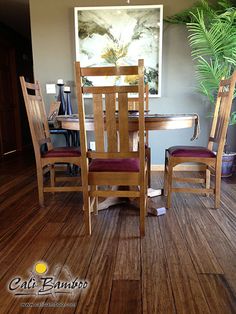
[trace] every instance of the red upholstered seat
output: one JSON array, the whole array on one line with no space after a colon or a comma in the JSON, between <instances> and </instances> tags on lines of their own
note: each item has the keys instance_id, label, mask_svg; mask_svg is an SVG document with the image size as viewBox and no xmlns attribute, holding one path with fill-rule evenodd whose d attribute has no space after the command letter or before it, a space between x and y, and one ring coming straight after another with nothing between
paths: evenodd
<instances>
[{"instance_id":1,"label":"red upholstered seat","mask_svg":"<svg viewBox=\"0 0 236 314\"><path fill-rule=\"evenodd\" d=\"M200 157L213 158L217 156L210 150L204 147L198 146L175 146L168 148L168 151L171 156L176 157Z\"/></svg>"},{"instance_id":2,"label":"red upholstered seat","mask_svg":"<svg viewBox=\"0 0 236 314\"><path fill-rule=\"evenodd\" d=\"M48 157L80 157L81 155L80 149L76 147L55 147L55 148L42 154L42 156L43 158Z\"/></svg>"},{"instance_id":3,"label":"red upholstered seat","mask_svg":"<svg viewBox=\"0 0 236 314\"><path fill-rule=\"evenodd\" d=\"M139 159L135 158L129 158L127 159L96 159L92 160L89 166L89 171L92 172L139 172Z\"/></svg>"}]
</instances>

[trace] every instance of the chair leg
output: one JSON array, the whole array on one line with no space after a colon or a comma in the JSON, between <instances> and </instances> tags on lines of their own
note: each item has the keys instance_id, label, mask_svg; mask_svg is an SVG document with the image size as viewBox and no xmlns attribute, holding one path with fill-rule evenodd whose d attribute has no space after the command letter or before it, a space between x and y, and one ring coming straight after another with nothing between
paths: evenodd
<instances>
[{"instance_id":1,"label":"chair leg","mask_svg":"<svg viewBox=\"0 0 236 314\"><path fill-rule=\"evenodd\" d=\"M84 219L86 230L86 234L91 235L91 219L90 202L90 198L88 193L89 192L84 190L83 192L84 212Z\"/></svg>"},{"instance_id":2,"label":"chair leg","mask_svg":"<svg viewBox=\"0 0 236 314\"><path fill-rule=\"evenodd\" d=\"M221 167L216 167L215 176L215 209L218 209L220 206L220 201L221 185Z\"/></svg>"},{"instance_id":3,"label":"chair leg","mask_svg":"<svg viewBox=\"0 0 236 314\"><path fill-rule=\"evenodd\" d=\"M205 172L206 180L206 185L205 183L206 189L208 189L210 188L210 178L211 174L210 170L206 169L206 174ZM209 197L209 193L206 193L206 196Z\"/></svg>"},{"instance_id":4,"label":"chair leg","mask_svg":"<svg viewBox=\"0 0 236 314\"><path fill-rule=\"evenodd\" d=\"M37 169L37 177L38 189L39 203L41 207L44 207L44 201L43 184L43 169L41 168L39 169Z\"/></svg>"},{"instance_id":5,"label":"chair leg","mask_svg":"<svg viewBox=\"0 0 236 314\"><path fill-rule=\"evenodd\" d=\"M171 204L172 188L172 184L173 172L173 168L170 158L168 164L168 168L167 185L167 207L168 209L171 208Z\"/></svg>"},{"instance_id":6,"label":"chair leg","mask_svg":"<svg viewBox=\"0 0 236 314\"><path fill-rule=\"evenodd\" d=\"M147 186L145 185L146 183L146 176L148 175L145 175L144 179L144 183L143 187L141 184L140 189L139 206L140 213L139 216L140 221L139 225L140 231L140 235L141 237L145 236L145 218L147 210L146 208L147 206L146 195L147 197ZM146 190L146 194L145 192Z\"/></svg>"},{"instance_id":7,"label":"chair leg","mask_svg":"<svg viewBox=\"0 0 236 314\"><path fill-rule=\"evenodd\" d=\"M164 173L164 196L167 196L167 191L168 185L167 187L168 181L168 173L167 169L168 165L167 150L165 150L165 158Z\"/></svg>"},{"instance_id":8,"label":"chair leg","mask_svg":"<svg viewBox=\"0 0 236 314\"><path fill-rule=\"evenodd\" d=\"M145 203L144 208L145 212L145 216L147 216L147 212L148 200L148 187L147 182L148 184L148 180L149 176L148 178L148 173L145 173L145 178L144 182L145 180L144 190L145 192L144 193Z\"/></svg>"},{"instance_id":9,"label":"chair leg","mask_svg":"<svg viewBox=\"0 0 236 314\"><path fill-rule=\"evenodd\" d=\"M92 198L94 199L92 201L93 207L93 212L96 216L98 213L98 197L96 196ZM91 191L95 191L97 190L97 186L95 185L93 186L91 186Z\"/></svg>"},{"instance_id":10,"label":"chair leg","mask_svg":"<svg viewBox=\"0 0 236 314\"><path fill-rule=\"evenodd\" d=\"M52 165L50 167L50 179L51 187L55 187L55 167L56 166ZM54 194L54 192L51 193Z\"/></svg>"},{"instance_id":11,"label":"chair leg","mask_svg":"<svg viewBox=\"0 0 236 314\"><path fill-rule=\"evenodd\" d=\"M141 237L145 236L145 218L146 212L145 205L146 201L145 194L143 191L140 191L140 235ZM143 188L144 187L140 188L143 189Z\"/></svg>"},{"instance_id":12,"label":"chair leg","mask_svg":"<svg viewBox=\"0 0 236 314\"><path fill-rule=\"evenodd\" d=\"M147 164L148 176L147 180L148 178L148 186L150 189L151 185L151 151L150 147L147 147L145 151L145 152L147 159Z\"/></svg>"}]
</instances>

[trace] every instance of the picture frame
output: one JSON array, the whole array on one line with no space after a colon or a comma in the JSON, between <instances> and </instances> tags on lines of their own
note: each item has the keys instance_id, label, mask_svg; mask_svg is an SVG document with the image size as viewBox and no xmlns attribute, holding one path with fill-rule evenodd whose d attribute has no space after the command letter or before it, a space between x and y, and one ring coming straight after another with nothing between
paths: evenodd
<instances>
[{"instance_id":1,"label":"picture frame","mask_svg":"<svg viewBox=\"0 0 236 314\"><path fill-rule=\"evenodd\" d=\"M92 7L74 7L75 38L76 61L80 61L82 67L103 66L137 65L138 59L144 59L145 71L145 82L149 84L149 93L150 97L161 97L162 53L163 23L163 5L138 5L134 6L114 6ZM101 83L101 78L90 77L85 80L84 84L88 86L96 86L98 79ZM115 77L112 84L131 84L132 82L127 78ZM103 81L104 85L112 85L109 81Z\"/></svg>"}]
</instances>

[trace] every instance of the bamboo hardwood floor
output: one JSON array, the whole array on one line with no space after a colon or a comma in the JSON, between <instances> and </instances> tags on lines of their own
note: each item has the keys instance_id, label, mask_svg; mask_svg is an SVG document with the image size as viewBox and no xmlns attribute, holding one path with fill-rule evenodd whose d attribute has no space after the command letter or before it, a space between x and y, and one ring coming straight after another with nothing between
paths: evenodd
<instances>
[{"instance_id":1,"label":"bamboo hardwood floor","mask_svg":"<svg viewBox=\"0 0 236 314\"><path fill-rule=\"evenodd\" d=\"M97 216L92 215L92 236L86 236L83 221L81 193L61 193L53 195L46 194L46 207L40 208L38 204L34 159L26 156L17 156L0 163L0 313L102 313L120 314L157 313L165 314L172 313L216 313L223 314L236 313L236 176L222 180L222 205L220 210L213 210L214 200L202 196L187 194L173 195L173 208L164 215L159 217L150 216L146 217L146 234L144 238L139 238L139 216L137 208L128 203L111 207L107 210L100 211ZM16 276L25 280L32 275L34 264L39 261L44 262L48 265L48 276L57 271L56 278L69 281L64 271L89 282L89 287L74 295L62 294L55 296L15 296L8 291L9 281ZM152 187L160 187L163 183L163 172L152 173ZM165 197L157 197L156 201L157 207L165 206ZM22 307L26 303L34 307ZM64 307L56 306L64 303ZM189 175L183 172L183 176Z\"/></svg>"}]
</instances>

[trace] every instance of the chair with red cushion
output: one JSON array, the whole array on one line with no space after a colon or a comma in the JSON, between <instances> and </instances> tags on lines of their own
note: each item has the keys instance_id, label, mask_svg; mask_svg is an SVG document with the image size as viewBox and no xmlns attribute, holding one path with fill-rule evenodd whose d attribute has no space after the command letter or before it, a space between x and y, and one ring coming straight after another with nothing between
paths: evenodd
<instances>
[{"instance_id":1,"label":"chair with red cushion","mask_svg":"<svg viewBox=\"0 0 236 314\"><path fill-rule=\"evenodd\" d=\"M207 148L199 146L174 146L167 149L165 155L165 194L167 191L167 208L171 208L171 200L172 192L197 193L202 193L207 195L214 194L215 198L215 208L220 208L221 170L222 158L226 137L227 128L228 126L236 80L236 70L230 78L225 80L223 78L220 82L211 129ZM204 178L186 178L173 176L173 168L179 164L188 163L198 163L206 165L206 169ZM173 181L197 183L202 183L206 186L203 188L177 187L173 187ZM210 176L212 172L215 176L214 180L215 182L214 187L211 188ZM215 152L213 152L213 144L214 148Z\"/></svg>"},{"instance_id":2,"label":"chair with red cushion","mask_svg":"<svg viewBox=\"0 0 236 314\"><path fill-rule=\"evenodd\" d=\"M48 123L39 82L31 83L27 83L21 75L20 80L23 94L27 113L30 128L36 161L37 175L39 202L42 207L44 204L44 192L62 192L81 191L82 187L78 185L79 178L74 178L77 183L76 185L64 186L56 186L56 181L73 181L71 177L55 177L55 164L63 164L61 163L73 164L79 166L81 165L81 155L80 150L76 147L54 147L51 141ZM50 186L44 186L44 173L50 171ZM46 145L46 151L42 151L42 146Z\"/></svg>"},{"instance_id":3,"label":"chair with red cushion","mask_svg":"<svg viewBox=\"0 0 236 314\"><path fill-rule=\"evenodd\" d=\"M145 161L145 131L144 108L144 69L143 60L139 60L138 66L104 67L97 67L85 68L81 67L79 62L76 62L76 79L78 102L78 106L80 129L80 136L82 163L81 172L82 176L83 188L84 209L86 216L90 220L90 198L114 196L119 197L135 197L139 198L140 212L140 234L144 236L145 226L145 219L147 199L147 165ZM138 75L138 85L118 86L114 85L110 86L95 86L82 86L83 77L92 77L97 76L101 77L100 82L105 78L112 76L128 76L131 75ZM130 141L130 137L128 103L128 93L138 93L139 108L137 117L138 123L138 139L139 144L136 151ZM91 130L92 126L85 123L85 111L83 97L87 93L92 94L93 120L94 134L96 147L96 151L89 151L87 148L86 130ZM121 190L114 190L114 188L107 190L98 189L99 186L106 186L110 187L119 186L131 186L132 190L123 189ZM91 234L91 221L90 226L87 232Z\"/></svg>"}]
</instances>

